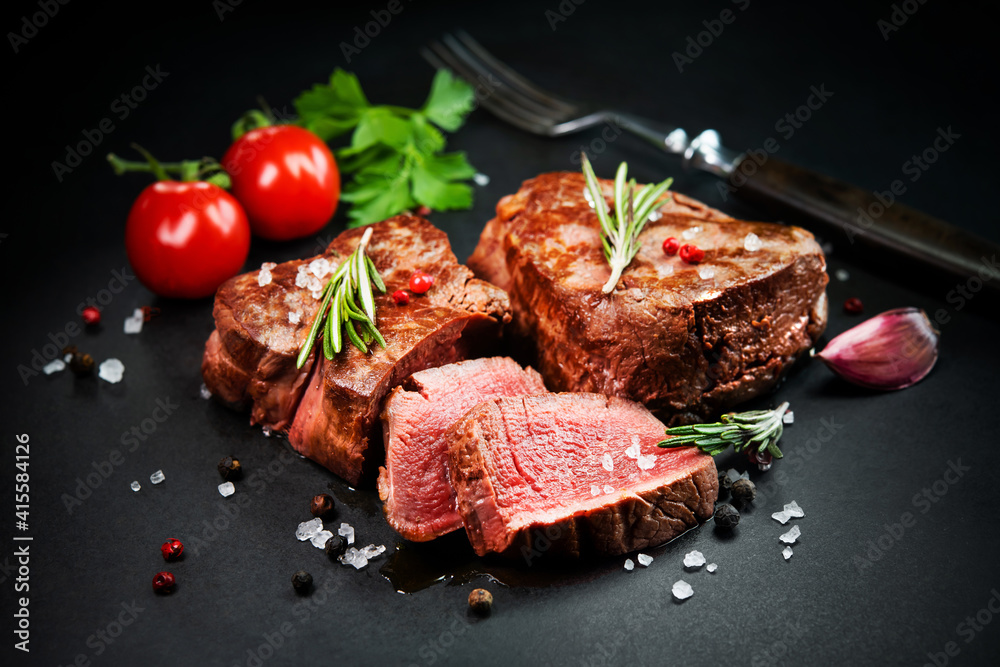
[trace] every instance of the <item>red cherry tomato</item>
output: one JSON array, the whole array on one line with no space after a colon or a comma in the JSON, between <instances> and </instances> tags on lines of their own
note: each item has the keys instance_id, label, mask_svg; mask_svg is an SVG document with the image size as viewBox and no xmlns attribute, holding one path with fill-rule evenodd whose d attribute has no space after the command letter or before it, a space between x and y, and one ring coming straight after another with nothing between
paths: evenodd
<instances>
[{"instance_id":1,"label":"red cherry tomato","mask_svg":"<svg viewBox=\"0 0 1000 667\"><path fill-rule=\"evenodd\" d=\"M327 224L336 209L340 192L340 176L335 160L327 145L313 133L297 126L270 126L251 130L234 142L223 157L222 163L232 179L232 192L245 208L254 234L270 240L288 240L314 234Z\"/></svg>"},{"instance_id":2,"label":"red cherry tomato","mask_svg":"<svg viewBox=\"0 0 1000 667\"><path fill-rule=\"evenodd\" d=\"M220 284L237 273L242 267L249 251L250 227L242 207L231 195L216 185L204 182L159 181L145 188L134 203L127 220L125 239L128 258L139 280L149 289L160 296L175 298L199 298L212 295Z\"/></svg>"}]
</instances>

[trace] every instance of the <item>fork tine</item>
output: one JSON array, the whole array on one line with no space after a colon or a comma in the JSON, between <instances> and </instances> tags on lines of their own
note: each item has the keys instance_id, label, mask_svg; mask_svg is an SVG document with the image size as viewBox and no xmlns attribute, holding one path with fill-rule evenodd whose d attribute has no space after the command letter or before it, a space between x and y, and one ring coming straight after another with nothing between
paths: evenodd
<instances>
[{"instance_id":1,"label":"fork tine","mask_svg":"<svg viewBox=\"0 0 1000 667\"><path fill-rule=\"evenodd\" d=\"M506 93L506 98L514 105L522 109L532 111L540 116L544 117L554 124L564 120L575 113L575 107L566 108L558 106L553 106L537 100L535 95L529 95L521 91L518 85L513 85L499 72L492 69L483 62L452 35L446 34L443 38L443 42L456 58L461 60L469 67L475 70L481 78L485 78L492 83L494 81L501 86Z\"/></svg>"},{"instance_id":2,"label":"fork tine","mask_svg":"<svg viewBox=\"0 0 1000 667\"><path fill-rule=\"evenodd\" d=\"M513 104L493 92L486 95L477 95L477 100L490 111L503 120L524 130L537 134L550 135L553 124L551 119L535 115ZM432 41L428 48L422 49L421 54L431 65L438 68L443 67L451 70L472 84L476 84L476 72L455 56L449 49L439 42Z\"/></svg>"},{"instance_id":3,"label":"fork tine","mask_svg":"<svg viewBox=\"0 0 1000 667\"><path fill-rule=\"evenodd\" d=\"M578 112L578 106L539 88L491 54L469 34L463 30L456 30L456 37L468 51L472 52L483 63L501 77L508 81L511 87L543 104L557 108L565 114L574 114ZM452 36L446 35L445 40Z\"/></svg>"}]
</instances>

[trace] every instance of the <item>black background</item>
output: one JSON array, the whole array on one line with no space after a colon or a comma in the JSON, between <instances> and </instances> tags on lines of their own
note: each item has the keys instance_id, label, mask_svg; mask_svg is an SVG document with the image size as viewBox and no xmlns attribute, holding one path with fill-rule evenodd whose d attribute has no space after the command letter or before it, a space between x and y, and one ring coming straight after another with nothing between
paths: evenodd
<instances>
[{"instance_id":1,"label":"black background","mask_svg":"<svg viewBox=\"0 0 1000 667\"><path fill-rule=\"evenodd\" d=\"M332 486L362 543L397 544L370 489L351 492L319 466L294 458L235 414L199 398L201 349L212 326L210 301L184 303L159 301L134 280L104 308L103 326L71 340L101 360L116 355L127 366L122 384L75 379L67 372L22 380L18 368L77 317L77 305L100 292L126 263L121 234L129 205L146 180L114 177L101 156L137 141L165 160L223 154L232 121L261 95L278 108L338 66L357 72L370 101L420 105L433 72L416 54L423 42L459 25L536 82L578 99L598 101L695 131L715 127L732 149L755 148L776 133L775 122L805 102L813 85L834 94L781 148L777 156L878 191L904 176L902 164L949 126L961 136L900 198L908 204L998 241L994 201L996 53L988 3L908 3L915 13L885 40L876 23L894 12L890 3L824 3L657 3L587 0L551 27L560 3L408 3L349 64L339 48L386 3L325 3L322 8L247 0L221 15L212 2L141 9L138 4L96 6L73 0L15 52L5 46L7 195L0 250L4 308L2 386L5 430L0 482L3 650L21 664L69 664L80 655L93 664L251 664L266 636L292 629L263 664L464 664L468 663L683 664L988 664L1000 648L1000 621L988 610L979 616L994 621L970 633L960 624L984 610L999 586L996 481L997 334L996 301L986 290L960 301L952 291L966 279L933 274L883 253L860 252L837 233L823 235L833 246L829 268L849 270L849 281L831 280L831 336L858 322L839 310L845 297L862 297L868 315L906 304L943 312L941 361L925 382L902 392L872 395L843 385L818 363L804 363L769 401L790 400L797 419L782 441L788 457L756 478L762 495L730 541L705 526L658 550L652 567L626 574L617 560L534 577L552 585L504 586L481 579L496 595L495 615L483 622L467 616L464 599L472 586L440 585L402 595L379 572L383 559L360 573L326 562L322 552L293 539L311 496ZM570 157L597 133L551 141L530 137L478 110L449 143L491 178L472 210L431 216L449 234L459 259L468 257L497 199L540 171L575 168ZM31 436L31 654L14 651L13 513L14 437L19 432ZM597 171L608 176L623 158L642 182L674 175L676 189L739 216L770 220L765 212L721 198L710 175L682 172L677 160L622 136L595 159ZM61 499L121 445L122 434L151 415L159 398L177 405L169 417L70 513ZM169 536L190 544L185 559L172 567L180 586L172 597L154 597L148 582L164 566L157 547ZM116 129L60 183L50 165L108 116ZM794 498L807 512L792 561L783 561L777 535L786 530L768 516ZM671 56L729 6L737 17L680 73ZM258 482L222 500L214 463L226 453L239 456ZM158 64L168 75L125 120L114 117L110 104ZM310 254L316 238L282 245L254 240L248 267ZM139 336L123 336L120 322L142 304L163 309ZM695 547L720 566L717 574L683 572L682 555ZM319 589L311 598L296 598L288 578L299 567L312 571ZM19 31L38 4L22 3L5 9L4 32ZM954 484L939 482L933 502L917 499L958 462L968 468ZM670 585L680 577L693 584L695 596L681 605L670 599ZM143 611L118 636L114 622L132 601ZM327 240L344 227L342 210L320 237ZM159 468L168 480L157 487L147 480ZM92 637L99 629L115 635L110 644ZM904 530L894 527L908 511L914 519ZM226 527L206 534L205 520Z\"/></svg>"}]
</instances>

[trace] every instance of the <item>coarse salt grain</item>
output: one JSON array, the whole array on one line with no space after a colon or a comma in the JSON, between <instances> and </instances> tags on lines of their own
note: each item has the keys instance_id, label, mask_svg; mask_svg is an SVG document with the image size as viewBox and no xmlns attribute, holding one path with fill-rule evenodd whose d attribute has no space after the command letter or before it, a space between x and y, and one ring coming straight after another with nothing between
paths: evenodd
<instances>
[{"instance_id":1,"label":"coarse salt grain","mask_svg":"<svg viewBox=\"0 0 1000 667\"><path fill-rule=\"evenodd\" d=\"M354 544L355 538L355 532L354 528L350 525L346 523L342 523L338 529L338 534L344 537L349 545Z\"/></svg>"},{"instance_id":2,"label":"coarse salt grain","mask_svg":"<svg viewBox=\"0 0 1000 667\"><path fill-rule=\"evenodd\" d=\"M716 563L711 563L706 566L706 571L710 573L713 573L717 571L718 567Z\"/></svg>"},{"instance_id":3,"label":"coarse salt grain","mask_svg":"<svg viewBox=\"0 0 1000 667\"><path fill-rule=\"evenodd\" d=\"M66 367L66 362L60 359L54 359L43 367L43 371L46 375L50 375L57 372L64 370Z\"/></svg>"},{"instance_id":4,"label":"coarse salt grain","mask_svg":"<svg viewBox=\"0 0 1000 667\"><path fill-rule=\"evenodd\" d=\"M258 273L258 285L262 287L268 285L272 282L272 275L270 269L261 268Z\"/></svg>"},{"instance_id":5,"label":"coarse salt grain","mask_svg":"<svg viewBox=\"0 0 1000 667\"><path fill-rule=\"evenodd\" d=\"M325 547L326 541L334 535L330 530L321 530L310 538L310 541L313 546L321 549Z\"/></svg>"},{"instance_id":6,"label":"coarse salt grain","mask_svg":"<svg viewBox=\"0 0 1000 667\"><path fill-rule=\"evenodd\" d=\"M635 567L635 563L629 558L627 558L624 563L624 569L628 571L632 571Z\"/></svg>"},{"instance_id":7,"label":"coarse salt grain","mask_svg":"<svg viewBox=\"0 0 1000 667\"><path fill-rule=\"evenodd\" d=\"M137 481L133 481L130 485L130 487L133 492L136 492L140 491L141 487L140 483Z\"/></svg>"},{"instance_id":8,"label":"coarse salt grain","mask_svg":"<svg viewBox=\"0 0 1000 667\"><path fill-rule=\"evenodd\" d=\"M637 554L637 560L640 565L644 567L648 567L652 563L654 559L650 556L645 554Z\"/></svg>"},{"instance_id":9,"label":"coarse salt grain","mask_svg":"<svg viewBox=\"0 0 1000 667\"><path fill-rule=\"evenodd\" d=\"M301 316L300 312L296 311L290 311L288 314L288 319L290 323L294 324L298 324L301 320Z\"/></svg>"},{"instance_id":10,"label":"coarse salt grain","mask_svg":"<svg viewBox=\"0 0 1000 667\"><path fill-rule=\"evenodd\" d=\"M702 280L708 280L714 278L715 272L712 267L702 265L698 268L698 272L699 276Z\"/></svg>"},{"instance_id":11,"label":"coarse salt grain","mask_svg":"<svg viewBox=\"0 0 1000 667\"><path fill-rule=\"evenodd\" d=\"M603 490L605 494L611 494L615 492L615 490L613 486L609 485L603 485Z\"/></svg>"},{"instance_id":12,"label":"coarse salt grain","mask_svg":"<svg viewBox=\"0 0 1000 667\"><path fill-rule=\"evenodd\" d=\"M296 536L299 541L311 540L316 535L323 530L323 523L322 519L317 517L308 521L299 523L296 530Z\"/></svg>"},{"instance_id":13,"label":"coarse salt grain","mask_svg":"<svg viewBox=\"0 0 1000 667\"><path fill-rule=\"evenodd\" d=\"M165 479L165 476L162 470L158 470L151 474L150 479L151 483L155 485L162 483Z\"/></svg>"},{"instance_id":14,"label":"coarse salt grain","mask_svg":"<svg viewBox=\"0 0 1000 667\"><path fill-rule=\"evenodd\" d=\"M701 230L701 226L695 226L684 230L681 235L684 239L689 240L695 237Z\"/></svg>"},{"instance_id":15,"label":"coarse salt grain","mask_svg":"<svg viewBox=\"0 0 1000 667\"><path fill-rule=\"evenodd\" d=\"M591 485L590 489L592 497L593 496L597 496L601 494L601 488L597 485Z\"/></svg>"},{"instance_id":16,"label":"coarse salt grain","mask_svg":"<svg viewBox=\"0 0 1000 667\"><path fill-rule=\"evenodd\" d=\"M783 416L781 421L785 424L794 424L794 413L789 410Z\"/></svg>"},{"instance_id":17,"label":"coarse salt grain","mask_svg":"<svg viewBox=\"0 0 1000 667\"><path fill-rule=\"evenodd\" d=\"M783 534L778 537L780 541L786 544L794 544L797 540L801 534L800 528L795 524L790 530Z\"/></svg>"},{"instance_id":18,"label":"coarse salt grain","mask_svg":"<svg viewBox=\"0 0 1000 667\"><path fill-rule=\"evenodd\" d=\"M843 282L849 280L850 276L849 272L844 269L837 269L834 274L837 280Z\"/></svg>"},{"instance_id":19,"label":"coarse salt grain","mask_svg":"<svg viewBox=\"0 0 1000 667\"><path fill-rule=\"evenodd\" d=\"M782 553L783 556L786 561L790 559L793 554L791 547L785 547Z\"/></svg>"},{"instance_id":20,"label":"coarse salt grain","mask_svg":"<svg viewBox=\"0 0 1000 667\"><path fill-rule=\"evenodd\" d=\"M693 550L685 555L683 563L686 568L698 568L705 564L706 560L703 554L697 550Z\"/></svg>"},{"instance_id":21,"label":"coarse salt grain","mask_svg":"<svg viewBox=\"0 0 1000 667\"><path fill-rule=\"evenodd\" d=\"M472 177L475 183L480 186L487 186L490 182L490 178L488 175L481 173L477 173Z\"/></svg>"},{"instance_id":22,"label":"coarse salt grain","mask_svg":"<svg viewBox=\"0 0 1000 667\"><path fill-rule=\"evenodd\" d=\"M662 212L658 208L654 208L650 213L647 220L654 222L660 220L662 217Z\"/></svg>"},{"instance_id":23,"label":"coarse salt grain","mask_svg":"<svg viewBox=\"0 0 1000 667\"><path fill-rule=\"evenodd\" d=\"M746 235L744 239L744 249L749 252L754 252L762 248L762 241L756 234L751 232Z\"/></svg>"},{"instance_id":24,"label":"coarse salt grain","mask_svg":"<svg viewBox=\"0 0 1000 667\"><path fill-rule=\"evenodd\" d=\"M270 426L264 425L262 427L262 432L264 436L269 438L273 436L273 430Z\"/></svg>"},{"instance_id":25,"label":"coarse salt grain","mask_svg":"<svg viewBox=\"0 0 1000 667\"><path fill-rule=\"evenodd\" d=\"M122 362L115 358L109 358L100 364L98 372L98 376L102 379L110 383L119 383L122 379L124 370L124 366Z\"/></svg>"},{"instance_id":26,"label":"coarse salt grain","mask_svg":"<svg viewBox=\"0 0 1000 667\"><path fill-rule=\"evenodd\" d=\"M208 389L206 384L202 383L200 389L200 395L202 399L207 400L211 399L212 395L211 391Z\"/></svg>"},{"instance_id":27,"label":"coarse salt grain","mask_svg":"<svg viewBox=\"0 0 1000 667\"><path fill-rule=\"evenodd\" d=\"M305 288L309 283L309 279L310 277L307 272L305 265L300 265L298 273L297 272L295 283L296 287Z\"/></svg>"},{"instance_id":28,"label":"coarse salt grain","mask_svg":"<svg viewBox=\"0 0 1000 667\"><path fill-rule=\"evenodd\" d=\"M601 464L604 469L609 472L613 471L614 466L613 461L609 453L605 453L602 458Z\"/></svg>"},{"instance_id":29,"label":"coarse salt grain","mask_svg":"<svg viewBox=\"0 0 1000 667\"><path fill-rule=\"evenodd\" d=\"M231 482L225 482L217 486L219 492L223 497L227 497L231 495L235 492L235 485Z\"/></svg>"},{"instance_id":30,"label":"coarse salt grain","mask_svg":"<svg viewBox=\"0 0 1000 667\"><path fill-rule=\"evenodd\" d=\"M794 499L793 501L785 505L783 509L790 517L795 518L800 518L805 516L804 512Z\"/></svg>"},{"instance_id":31,"label":"coarse salt grain","mask_svg":"<svg viewBox=\"0 0 1000 667\"><path fill-rule=\"evenodd\" d=\"M123 330L125 334L139 334L142 330L145 319L145 314L141 308L134 309L134 310L132 315L124 320Z\"/></svg>"},{"instance_id":32,"label":"coarse salt grain","mask_svg":"<svg viewBox=\"0 0 1000 667\"><path fill-rule=\"evenodd\" d=\"M384 545L378 545L370 544L359 551L370 561L385 552L386 549Z\"/></svg>"},{"instance_id":33,"label":"coarse salt grain","mask_svg":"<svg viewBox=\"0 0 1000 667\"><path fill-rule=\"evenodd\" d=\"M354 566L358 571L368 565L368 560L364 553L354 547L349 547L339 559L342 564Z\"/></svg>"},{"instance_id":34,"label":"coarse salt grain","mask_svg":"<svg viewBox=\"0 0 1000 667\"><path fill-rule=\"evenodd\" d=\"M329 260L323 257L321 257L314 260L308 265L308 269L316 278L321 279L325 277L330 271L330 264Z\"/></svg>"},{"instance_id":35,"label":"coarse salt grain","mask_svg":"<svg viewBox=\"0 0 1000 667\"><path fill-rule=\"evenodd\" d=\"M653 455L644 455L640 454L637 459L636 463L640 470L648 470L655 467L657 461L657 457Z\"/></svg>"},{"instance_id":36,"label":"coarse salt grain","mask_svg":"<svg viewBox=\"0 0 1000 667\"><path fill-rule=\"evenodd\" d=\"M678 600L684 600L690 598L693 594L693 589L688 583L683 580L679 580L672 585L672 595Z\"/></svg>"}]
</instances>

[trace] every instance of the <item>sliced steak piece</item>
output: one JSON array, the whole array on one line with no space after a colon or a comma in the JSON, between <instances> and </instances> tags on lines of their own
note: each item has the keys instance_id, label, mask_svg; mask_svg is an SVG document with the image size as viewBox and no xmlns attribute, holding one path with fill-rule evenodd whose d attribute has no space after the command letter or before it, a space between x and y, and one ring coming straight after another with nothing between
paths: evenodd
<instances>
[{"instance_id":1,"label":"sliced steak piece","mask_svg":"<svg viewBox=\"0 0 1000 667\"><path fill-rule=\"evenodd\" d=\"M462 527L462 520L457 511L447 471L447 444L442 435L464 414L479 403L493 398L543 394L546 390L539 374L530 368L523 368L510 358L494 357L463 361L414 373L403 385L394 389L387 400L382 415L386 462L379 472L378 487L386 518L390 525L405 538L412 541L427 541Z\"/></svg>"},{"instance_id":2,"label":"sliced steak piece","mask_svg":"<svg viewBox=\"0 0 1000 667\"><path fill-rule=\"evenodd\" d=\"M234 277L222 285L217 292L213 313L217 327L207 342L202 364L202 373L207 388L221 400L236 408L251 408L251 423L279 430L286 429L290 424L309 372L309 365L300 370L295 367L296 358L320 303L306 285L305 276L310 276L314 287L320 284L324 265L336 267L342 259L342 254L332 247L322 256L282 263L270 270L272 280L260 280L260 270ZM326 260L316 264L312 260ZM311 265L315 273L307 271Z\"/></svg>"},{"instance_id":3,"label":"sliced steak piece","mask_svg":"<svg viewBox=\"0 0 1000 667\"><path fill-rule=\"evenodd\" d=\"M388 293L376 296L377 326L387 342L386 350L376 346L373 352L365 355L349 344L332 360L321 359L313 371L290 430L289 441L296 450L334 471L352 484L359 482L371 440L381 441L378 419L385 396L414 372L464 359L496 343L502 323L510 320L509 302L504 291L473 277L471 270L457 262L444 233L420 217L398 216L377 224L367 250L385 283ZM394 290L405 289L412 273L419 268L435 277L435 284L426 295L412 297L408 306L396 306L390 296ZM357 246L364 229L346 230L329 247L347 256ZM376 448L374 464L381 461L381 447Z\"/></svg>"},{"instance_id":4,"label":"sliced steak piece","mask_svg":"<svg viewBox=\"0 0 1000 667\"><path fill-rule=\"evenodd\" d=\"M501 398L479 404L447 432L450 478L468 536L477 554L499 552L531 560L543 551L576 556L586 552L620 554L664 543L711 516L719 487L714 459L693 448L661 449L655 444L664 438L664 425L640 404L603 395L566 393L517 398Z\"/></svg>"},{"instance_id":5,"label":"sliced steak piece","mask_svg":"<svg viewBox=\"0 0 1000 667\"><path fill-rule=\"evenodd\" d=\"M525 182L517 194L503 198L469 262L478 275L508 290L514 314L513 332L528 348L548 387L555 391L587 391L629 398L643 403L674 423L708 417L770 389L796 358L811 347L826 326L826 258L810 232L793 226L738 221L675 192L640 234L641 249L609 296L600 292L611 271L602 253L598 218L584 196L584 177L578 173L549 173ZM666 255L660 247L668 236L705 249L705 259L696 266ZM609 202L613 204L613 183L601 181ZM757 250L754 243L752 233L761 241Z\"/></svg>"}]
</instances>

